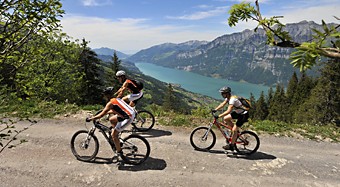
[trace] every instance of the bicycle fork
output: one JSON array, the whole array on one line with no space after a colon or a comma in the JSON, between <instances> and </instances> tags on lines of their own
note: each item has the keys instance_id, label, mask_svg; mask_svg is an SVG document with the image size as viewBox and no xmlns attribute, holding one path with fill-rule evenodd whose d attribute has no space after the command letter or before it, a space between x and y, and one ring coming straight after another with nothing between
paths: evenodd
<instances>
[{"instance_id":1,"label":"bicycle fork","mask_svg":"<svg viewBox=\"0 0 340 187\"><path fill-rule=\"evenodd\" d=\"M210 131L211 131L211 129L213 125L214 124L210 123L209 122L208 129L202 137L202 140L206 141Z\"/></svg>"},{"instance_id":2,"label":"bicycle fork","mask_svg":"<svg viewBox=\"0 0 340 187\"><path fill-rule=\"evenodd\" d=\"M87 149L90 143L92 135L94 134L95 128L96 127L94 127L90 129L85 140L84 141L80 146L82 149Z\"/></svg>"}]
</instances>

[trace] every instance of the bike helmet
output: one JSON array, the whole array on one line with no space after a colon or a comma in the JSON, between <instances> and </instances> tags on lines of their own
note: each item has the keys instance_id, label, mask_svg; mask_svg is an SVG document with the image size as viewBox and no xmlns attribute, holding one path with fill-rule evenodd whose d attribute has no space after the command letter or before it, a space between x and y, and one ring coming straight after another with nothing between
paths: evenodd
<instances>
[{"instance_id":1,"label":"bike helmet","mask_svg":"<svg viewBox=\"0 0 340 187\"><path fill-rule=\"evenodd\" d=\"M231 88L227 86L222 87L219 91L219 92L224 93L230 93L231 92Z\"/></svg>"},{"instance_id":2,"label":"bike helmet","mask_svg":"<svg viewBox=\"0 0 340 187\"><path fill-rule=\"evenodd\" d=\"M108 87L104 89L102 93L105 95L109 95L113 94L114 90L114 88L112 87Z\"/></svg>"},{"instance_id":3,"label":"bike helmet","mask_svg":"<svg viewBox=\"0 0 340 187\"><path fill-rule=\"evenodd\" d=\"M125 71L121 70L119 71L117 71L116 76L117 77L123 76L124 75L125 76L126 75Z\"/></svg>"}]
</instances>

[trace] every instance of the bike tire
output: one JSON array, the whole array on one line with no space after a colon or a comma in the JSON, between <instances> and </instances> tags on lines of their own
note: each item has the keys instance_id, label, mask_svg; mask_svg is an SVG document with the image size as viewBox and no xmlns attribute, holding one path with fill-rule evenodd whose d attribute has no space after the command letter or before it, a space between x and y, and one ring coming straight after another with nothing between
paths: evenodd
<instances>
[{"instance_id":1,"label":"bike tire","mask_svg":"<svg viewBox=\"0 0 340 187\"><path fill-rule=\"evenodd\" d=\"M151 149L150 148L149 142L143 137L139 135L135 134L132 134L127 137L123 139L121 143L121 147L123 152L123 154L121 157L125 163L133 165L138 165L143 163L149 157Z\"/></svg>"},{"instance_id":2,"label":"bike tire","mask_svg":"<svg viewBox=\"0 0 340 187\"><path fill-rule=\"evenodd\" d=\"M140 132L144 132L150 130L154 126L155 122L155 118L151 112L145 110L141 110L136 113L136 115L135 119L132 124L136 129L136 130Z\"/></svg>"},{"instance_id":3,"label":"bike tire","mask_svg":"<svg viewBox=\"0 0 340 187\"><path fill-rule=\"evenodd\" d=\"M250 155L256 152L259 148L260 144L260 140L257 134L251 131L244 131L237 137L236 144L236 148L235 148L238 153L245 155Z\"/></svg>"},{"instance_id":4,"label":"bike tire","mask_svg":"<svg viewBox=\"0 0 340 187\"><path fill-rule=\"evenodd\" d=\"M191 133L190 138L190 142L193 147L197 150L210 150L215 145L216 141L216 136L214 132L210 129L210 131L208 127L196 127Z\"/></svg>"},{"instance_id":5,"label":"bike tire","mask_svg":"<svg viewBox=\"0 0 340 187\"><path fill-rule=\"evenodd\" d=\"M91 134L89 136L88 131L86 130L81 130L79 131L78 131L72 136L70 144L71 150L73 154L78 160L85 161L90 161L94 159L98 153L99 148L99 144L98 139L95 135Z\"/></svg>"}]
</instances>

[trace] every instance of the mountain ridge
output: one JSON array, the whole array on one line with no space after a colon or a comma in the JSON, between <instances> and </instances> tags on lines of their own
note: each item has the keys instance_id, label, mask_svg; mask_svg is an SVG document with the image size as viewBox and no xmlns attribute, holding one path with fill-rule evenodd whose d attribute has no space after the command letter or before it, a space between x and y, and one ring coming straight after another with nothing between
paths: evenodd
<instances>
[{"instance_id":1,"label":"mountain ridge","mask_svg":"<svg viewBox=\"0 0 340 187\"><path fill-rule=\"evenodd\" d=\"M258 84L273 85L279 83L287 84L294 71L299 73L299 70L293 67L290 63L289 56L294 49L290 48L284 48L267 45L265 31L262 29L258 29L257 32L248 29L241 32L223 35L218 37L210 42L200 43L202 44L184 48L179 44L168 47L162 44L150 47L142 50L126 59L132 62L145 62L172 68L180 69L200 74L206 76L226 79L236 81L244 80L250 83ZM287 24L285 29L292 35L294 41L299 42L307 41L312 39L312 27L320 30L322 26L312 21L301 21L303 22ZM316 67L306 73L313 75L317 74Z\"/></svg>"}]
</instances>

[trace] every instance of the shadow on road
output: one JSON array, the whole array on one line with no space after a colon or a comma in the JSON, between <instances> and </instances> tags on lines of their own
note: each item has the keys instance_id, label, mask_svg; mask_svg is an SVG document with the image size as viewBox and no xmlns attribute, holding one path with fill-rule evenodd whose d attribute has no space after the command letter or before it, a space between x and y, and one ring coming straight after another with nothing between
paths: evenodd
<instances>
[{"instance_id":1,"label":"shadow on road","mask_svg":"<svg viewBox=\"0 0 340 187\"><path fill-rule=\"evenodd\" d=\"M143 136L143 137L148 138L155 138L163 136L171 136L172 134L172 132L163 130L155 129L150 129L149 131L143 132L134 132L136 133Z\"/></svg>"},{"instance_id":2,"label":"shadow on road","mask_svg":"<svg viewBox=\"0 0 340 187\"><path fill-rule=\"evenodd\" d=\"M238 154L234 152L230 152L222 150L195 150L198 151L207 152L217 154L226 154L228 157L241 159L256 160L272 160L276 159L276 156L261 152L256 152L250 155L246 155Z\"/></svg>"},{"instance_id":3,"label":"shadow on road","mask_svg":"<svg viewBox=\"0 0 340 187\"><path fill-rule=\"evenodd\" d=\"M228 157L241 159L254 160L273 160L277 158L276 156L261 152L258 152L254 153L250 155L245 155L233 154L229 155L228 153Z\"/></svg>"},{"instance_id":4,"label":"shadow on road","mask_svg":"<svg viewBox=\"0 0 340 187\"><path fill-rule=\"evenodd\" d=\"M118 168L119 170L136 171L154 170L162 170L166 168L167 167L167 163L162 159L160 159L149 157L145 162L140 165L135 165L137 166L132 165L128 165L120 164Z\"/></svg>"},{"instance_id":5,"label":"shadow on road","mask_svg":"<svg viewBox=\"0 0 340 187\"><path fill-rule=\"evenodd\" d=\"M120 165L118 167L119 170L137 171L150 170L161 170L165 169L167 165L165 161L166 160L154 158L150 157L143 163L139 165L133 165L125 164L121 161L119 161L115 158L108 158L96 157L93 161L89 161L89 163L100 164L116 164Z\"/></svg>"}]
</instances>

